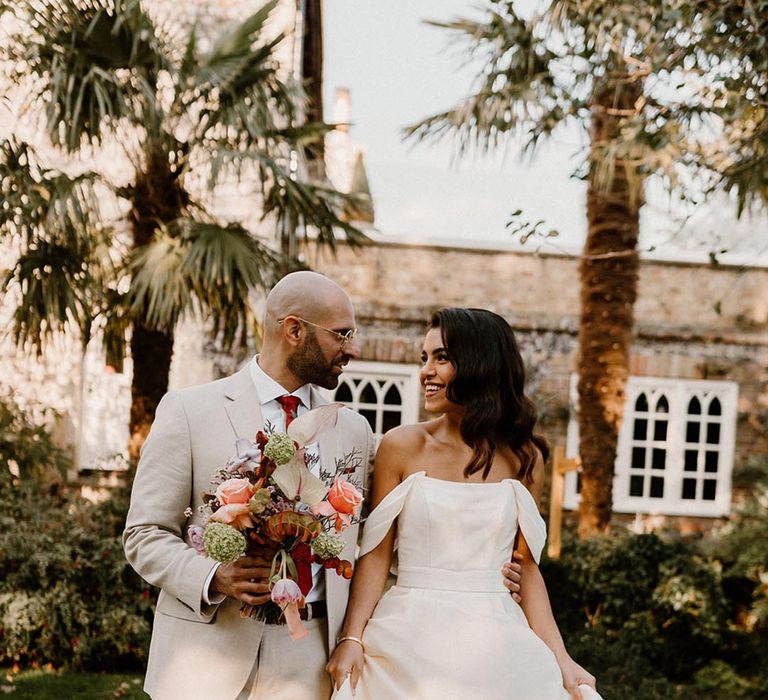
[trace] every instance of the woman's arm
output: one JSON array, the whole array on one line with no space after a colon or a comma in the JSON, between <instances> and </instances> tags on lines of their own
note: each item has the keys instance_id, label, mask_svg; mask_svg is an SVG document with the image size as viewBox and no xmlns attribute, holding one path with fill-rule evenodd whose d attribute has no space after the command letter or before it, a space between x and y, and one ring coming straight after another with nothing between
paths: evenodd
<instances>
[{"instance_id":1,"label":"woman's arm","mask_svg":"<svg viewBox=\"0 0 768 700\"><path fill-rule=\"evenodd\" d=\"M522 555L522 565L523 573L521 587L522 602L521 606L532 629L554 653L563 676L564 685L574 699L580 700L581 696L578 689L579 684L585 684L595 688L595 678L578 664L569 656L553 614L545 582L521 531L519 549ZM545 465L540 453L534 467L531 479L526 485L538 505L540 502L543 489Z\"/></svg>"},{"instance_id":2,"label":"woman's arm","mask_svg":"<svg viewBox=\"0 0 768 700\"><path fill-rule=\"evenodd\" d=\"M357 561L351 587L350 597L345 618L339 638L350 637L361 639L365 627L381 595L389 575L396 531L394 522L384 539L372 550ZM403 445L402 430L395 430L384 437L378 450L375 461L371 507L375 508L384 497L401 482L401 471L406 451ZM337 689L351 672L352 689L356 687L363 665L363 645L351 639L338 644L326 668Z\"/></svg>"}]
</instances>

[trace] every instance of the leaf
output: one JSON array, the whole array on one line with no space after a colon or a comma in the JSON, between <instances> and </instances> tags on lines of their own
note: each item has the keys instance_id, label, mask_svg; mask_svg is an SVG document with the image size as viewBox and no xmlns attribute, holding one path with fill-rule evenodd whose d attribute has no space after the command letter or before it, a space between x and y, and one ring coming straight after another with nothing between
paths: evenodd
<instances>
[{"instance_id":1,"label":"leaf","mask_svg":"<svg viewBox=\"0 0 768 700\"><path fill-rule=\"evenodd\" d=\"M321 501L326 495L328 488L324 482L310 472L304 462L304 450L299 450L289 462L276 468L272 475L273 481L287 497L301 501L311 506Z\"/></svg>"}]
</instances>

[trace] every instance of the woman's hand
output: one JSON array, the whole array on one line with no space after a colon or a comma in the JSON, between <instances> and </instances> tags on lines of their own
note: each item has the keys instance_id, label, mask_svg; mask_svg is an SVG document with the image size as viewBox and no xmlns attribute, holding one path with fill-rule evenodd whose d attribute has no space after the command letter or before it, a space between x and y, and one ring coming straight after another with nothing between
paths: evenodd
<instances>
[{"instance_id":1,"label":"woman's hand","mask_svg":"<svg viewBox=\"0 0 768 700\"><path fill-rule=\"evenodd\" d=\"M346 678L350 675L350 685L353 695L363 669L364 658L362 645L353 640L340 641L326 666L327 673L331 676L334 689L338 690Z\"/></svg>"},{"instance_id":2,"label":"woman's hand","mask_svg":"<svg viewBox=\"0 0 768 700\"><path fill-rule=\"evenodd\" d=\"M596 690L596 680L594 676L587 671L572 659L569 657L559 663L563 679L563 684L567 691L570 693L572 700L583 700L582 695L579 689L579 685L586 685Z\"/></svg>"}]
</instances>

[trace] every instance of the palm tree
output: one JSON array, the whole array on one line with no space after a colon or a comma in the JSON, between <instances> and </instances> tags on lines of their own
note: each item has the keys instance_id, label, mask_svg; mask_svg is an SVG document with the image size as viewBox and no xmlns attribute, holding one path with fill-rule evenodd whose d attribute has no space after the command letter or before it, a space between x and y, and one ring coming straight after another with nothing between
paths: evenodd
<instances>
[{"instance_id":1,"label":"palm tree","mask_svg":"<svg viewBox=\"0 0 768 700\"><path fill-rule=\"evenodd\" d=\"M221 220L205 202L204 190L241 178L257 183L252 206L269 230L313 231L320 245L334 246L336 226L354 243L363 234L336 216L346 198L325 184L303 179L291 164L328 129L306 121L302 112L304 98L300 86L283 76L275 53L283 35L271 38L265 27L276 0L221 35L209 45L193 27L181 32L154 20L138 0L26 0L2 8L18 14L18 30L6 41L5 58L14 68L13 83L29 114L42 111L51 147L41 149L14 138L0 144L0 185L4 201L0 211L0 235L20 252L4 283L4 289L16 302L13 331L16 342L42 350L51 335L76 326L85 345L97 328L103 334L109 362L120 362L128 334L133 367L129 452L136 457L167 385L177 323L184 315L199 314L210 322L213 334L227 347L243 343L252 324L249 291L270 287L281 260L241 222ZM78 156L110 157L119 148L133 172L129 184L114 183L102 173L83 169ZM110 209L117 210L127 202L127 216L109 218ZM50 156L68 156L64 166L52 167ZM104 207L107 195L115 201Z\"/></svg>"},{"instance_id":2,"label":"palm tree","mask_svg":"<svg viewBox=\"0 0 768 700\"><path fill-rule=\"evenodd\" d=\"M579 530L581 537L607 529L611 518L613 469L629 368L634 304L637 296L639 216L647 177L654 175L673 192L688 198L683 170L715 189L735 191L741 209L755 198L768 200L768 121L768 55L763 48L767 17L750 2L614 2L610 0L555 0L530 19L521 17L510 0L491 0L484 19L432 24L453 31L468 42L471 57L481 64L474 92L454 108L427 118L406 132L420 139L456 136L462 152L472 144L488 150L516 135L530 152L554 134L574 128L588 135L580 176L587 178L587 237L580 265L581 305L578 366L582 473Z\"/></svg>"}]
</instances>

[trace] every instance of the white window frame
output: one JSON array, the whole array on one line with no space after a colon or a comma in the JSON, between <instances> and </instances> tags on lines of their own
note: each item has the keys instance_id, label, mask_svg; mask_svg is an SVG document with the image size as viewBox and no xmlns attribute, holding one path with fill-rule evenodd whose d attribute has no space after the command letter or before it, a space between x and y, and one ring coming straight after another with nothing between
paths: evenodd
<instances>
[{"instance_id":1,"label":"white window frame","mask_svg":"<svg viewBox=\"0 0 768 700\"><path fill-rule=\"evenodd\" d=\"M402 402L400 409L403 424L418 422L420 393L419 370L418 365L367 361L352 361L345 367L340 383L346 379L381 380L385 382L381 388L371 383L379 398L376 404L360 402L360 397L365 381L356 387L349 383L353 398L352 402L342 402L354 410L376 410L376 423L373 429L377 444L383 436L382 427L383 410L392 410L392 406L383 403L383 397L392 385L397 386ZM334 390L320 390L328 400L333 400Z\"/></svg>"},{"instance_id":2,"label":"white window frame","mask_svg":"<svg viewBox=\"0 0 768 700\"><path fill-rule=\"evenodd\" d=\"M641 513L665 515L716 517L728 515L731 509L731 478L734 458L738 391L738 384L727 381L701 380L633 376L628 379L624 417L618 439L613 488L613 511L621 513ZM702 417L706 419L705 409L711 399L717 397L721 404L720 429L718 468L716 473L706 473L717 482L715 500L704 500L701 495L703 473L701 463L697 472L684 472L685 449L698 449L700 463L705 439L702 428L698 443L686 443L687 404L694 396L698 397L702 407ZM636 400L642 393L646 393L649 403L648 435L645 444L649 452L655 445L666 450L666 462L664 470L658 472L665 477L663 497L629 496L631 474L644 474L646 478L655 472L648 468L643 472L631 469L635 407ZM579 448L577 375L572 375L570 392L571 404L566 450L568 457L577 456ZM653 408L661 393L668 399L669 407L666 441L654 441L651 435ZM577 473L571 472L566 475L564 505L568 509L578 509ZM697 498L682 499L682 482L684 478L695 478L697 482Z\"/></svg>"}]
</instances>

